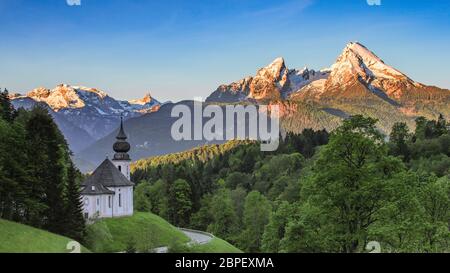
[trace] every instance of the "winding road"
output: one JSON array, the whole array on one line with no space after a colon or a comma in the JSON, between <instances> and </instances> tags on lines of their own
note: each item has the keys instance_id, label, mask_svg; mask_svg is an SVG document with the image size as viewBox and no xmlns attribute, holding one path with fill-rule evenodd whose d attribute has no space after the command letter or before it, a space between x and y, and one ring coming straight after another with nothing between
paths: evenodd
<instances>
[{"instance_id":1,"label":"winding road","mask_svg":"<svg viewBox=\"0 0 450 273\"><path fill-rule=\"evenodd\" d=\"M177 228L181 231L192 240L186 245L201 245L209 243L214 237L212 234L200 231L193 230L181 228ZM166 246L164 247L155 248L154 251L156 253L167 253L168 251L168 247Z\"/></svg>"}]
</instances>

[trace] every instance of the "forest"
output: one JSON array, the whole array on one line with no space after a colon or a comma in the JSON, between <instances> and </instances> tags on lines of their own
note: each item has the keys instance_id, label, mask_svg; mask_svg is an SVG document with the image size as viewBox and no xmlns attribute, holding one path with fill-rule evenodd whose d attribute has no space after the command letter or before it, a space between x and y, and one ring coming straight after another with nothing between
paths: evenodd
<instances>
[{"instance_id":1,"label":"forest","mask_svg":"<svg viewBox=\"0 0 450 273\"><path fill-rule=\"evenodd\" d=\"M436 120L428 120L422 117L417 118L415 131L411 131L406 123L395 123L389 136L383 135L377 127L377 120L362 116L352 116L331 133L306 129L300 134L287 134L276 152L261 152L257 142L235 143L204 146L183 153L157 157L137 162L133 168L133 181L138 182L135 191L135 210L150 211L163 217L174 225L208 231L232 243L245 252L295 253L335 252L344 253L367 252L366 245L374 240L380 244L382 252L450 252L450 126L442 115Z\"/></svg>"},{"instance_id":2,"label":"forest","mask_svg":"<svg viewBox=\"0 0 450 273\"><path fill-rule=\"evenodd\" d=\"M80 173L74 166L70 158L70 151L64 138L45 107L37 107L30 111L22 109L14 110L9 99L7 89L0 92L0 218L21 223L69 237L83 243L85 235L85 223L82 213L82 206L80 196Z\"/></svg>"}]
</instances>

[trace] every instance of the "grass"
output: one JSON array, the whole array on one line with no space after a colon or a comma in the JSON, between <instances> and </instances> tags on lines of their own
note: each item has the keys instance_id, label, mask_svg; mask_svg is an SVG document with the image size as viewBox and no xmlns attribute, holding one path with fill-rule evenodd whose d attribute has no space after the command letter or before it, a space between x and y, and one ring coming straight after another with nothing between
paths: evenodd
<instances>
[{"instance_id":1,"label":"grass","mask_svg":"<svg viewBox=\"0 0 450 273\"><path fill-rule=\"evenodd\" d=\"M25 225L5 220L0 219L0 253L68 253L71 251L66 249L68 242L73 241L72 239L42 230ZM89 251L84 247L80 250L84 253Z\"/></svg>"},{"instance_id":2,"label":"grass","mask_svg":"<svg viewBox=\"0 0 450 273\"><path fill-rule=\"evenodd\" d=\"M131 242L138 252L145 252L157 247L171 245L175 242L185 244L191 241L184 233L176 228L160 217L150 213L136 212L133 216L120 218L110 218L101 220L92 225L88 226L88 233L87 242L90 250L82 246L81 253L89 253L91 250L95 252L122 252L129 248ZM70 253L66 246L72 239L35 228L21 224L0 219L0 253ZM222 239L215 237L209 243L202 245L195 245L189 248L189 252L198 253L241 253L243 252Z\"/></svg>"},{"instance_id":3,"label":"grass","mask_svg":"<svg viewBox=\"0 0 450 273\"><path fill-rule=\"evenodd\" d=\"M189 242L189 238L182 232L160 217L151 213L135 212L133 216L128 217L103 219L88 227L88 246L95 252L121 252L132 246L142 253L158 247L170 245L174 241L185 243Z\"/></svg>"},{"instance_id":4,"label":"grass","mask_svg":"<svg viewBox=\"0 0 450 273\"><path fill-rule=\"evenodd\" d=\"M209 242L209 243L201 245L196 245L191 248L191 252L196 253L243 253L243 252L234 246L227 242L219 238L215 237Z\"/></svg>"}]
</instances>

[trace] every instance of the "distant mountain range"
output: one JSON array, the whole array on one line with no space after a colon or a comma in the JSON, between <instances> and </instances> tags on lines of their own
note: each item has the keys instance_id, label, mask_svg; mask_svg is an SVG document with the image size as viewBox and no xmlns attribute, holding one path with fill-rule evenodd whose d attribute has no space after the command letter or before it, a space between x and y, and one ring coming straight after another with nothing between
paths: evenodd
<instances>
[{"instance_id":1,"label":"distant mountain range","mask_svg":"<svg viewBox=\"0 0 450 273\"><path fill-rule=\"evenodd\" d=\"M283 58L277 58L269 65L258 70L255 76L250 76L229 84L220 85L206 100L206 104L246 103L278 105L280 109L282 130L300 132L306 128L334 130L349 115L361 114L379 119L378 127L387 134L395 122L405 122L413 129L415 117L423 116L433 120L440 114L450 118L450 90L422 84L413 80L403 73L387 64L362 44L354 42L348 44L336 61L329 69L315 70L307 68L299 69L289 69ZM75 158L79 167L84 171L90 170L103 160L106 155L110 155L120 115L126 118L125 126L132 148L132 160L186 150L196 146L205 145L207 141L187 141L175 142L170 135L171 124L177 119L170 117L171 110L175 105L182 104L192 107L193 101L184 101L177 103L167 103L163 105L148 95L144 99L135 101L117 101L98 89L61 85L52 90L40 88L30 92L25 96L13 96L13 104L17 107L23 106L28 108L37 103L42 103L48 107L75 153Z\"/></svg>"},{"instance_id":2,"label":"distant mountain range","mask_svg":"<svg viewBox=\"0 0 450 273\"><path fill-rule=\"evenodd\" d=\"M107 135L117 127L121 116L127 119L140 116L144 114L157 111L160 107L161 103L154 99L148 94L143 98L139 100L125 101L117 100L109 96L104 92L94 88L91 88L62 84L51 90L44 88L38 88L31 91L25 95L15 94L11 96L12 102L15 108L21 108L29 109L38 104L46 107L53 117L66 138L73 152L77 153L87 147L91 144Z\"/></svg>"}]
</instances>

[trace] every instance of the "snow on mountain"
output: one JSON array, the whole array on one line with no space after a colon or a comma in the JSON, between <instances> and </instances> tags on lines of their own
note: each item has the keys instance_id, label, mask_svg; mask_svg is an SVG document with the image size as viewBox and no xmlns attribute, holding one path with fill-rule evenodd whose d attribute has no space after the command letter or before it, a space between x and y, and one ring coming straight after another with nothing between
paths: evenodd
<instances>
[{"instance_id":1,"label":"snow on mountain","mask_svg":"<svg viewBox=\"0 0 450 273\"><path fill-rule=\"evenodd\" d=\"M420 100L435 100L444 101L448 99L448 91L434 87L430 87L414 81L406 75L393 67L387 64L373 52L363 45L357 42L350 42L344 49L333 65L331 66L329 75L327 79L318 83L311 83L305 86L299 91L289 97L302 100L319 100L322 98L331 99L335 101L340 98L347 99L363 99L374 95L393 105L399 105L408 103L410 105Z\"/></svg>"},{"instance_id":2,"label":"snow on mountain","mask_svg":"<svg viewBox=\"0 0 450 273\"><path fill-rule=\"evenodd\" d=\"M409 89L422 86L415 82L398 70L386 64L376 55L363 45L357 42L351 42L346 47L331 68L331 73L326 84L326 89L342 89L355 84L356 81L363 83L373 92L383 92L388 96L398 99L402 96L405 89Z\"/></svg>"},{"instance_id":3,"label":"snow on mountain","mask_svg":"<svg viewBox=\"0 0 450 273\"><path fill-rule=\"evenodd\" d=\"M144 113L154 112L159 110L161 103L153 98L152 97L150 93L148 93L141 99L139 99L127 101L121 101L119 102L122 106L123 107L129 111Z\"/></svg>"},{"instance_id":4,"label":"snow on mountain","mask_svg":"<svg viewBox=\"0 0 450 273\"><path fill-rule=\"evenodd\" d=\"M290 94L298 90L304 86L316 80L327 78L329 73L327 70L321 71L310 70L306 67L300 70L294 69L288 69L283 58L279 57L267 66L258 70L255 76L247 77L237 82L226 85L222 85L206 99L207 102L237 102L249 100L251 101L272 100L284 99Z\"/></svg>"},{"instance_id":5,"label":"snow on mountain","mask_svg":"<svg viewBox=\"0 0 450 273\"><path fill-rule=\"evenodd\" d=\"M342 75L351 74L362 76L365 78L371 78L402 79L408 79L408 77L394 68L386 64L377 56L363 45L357 42L351 42L346 47L343 52L338 58L335 64L331 68L331 79L336 80Z\"/></svg>"},{"instance_id":6,"label":"snow on mountain","mask_svg":"<svg viewBox=\"0 0 450 273\"><path fill-rule=\"evenodd\" d=\"M23 107L28 109L37 104L43 104L48 107L54 117L56 122L61 121L65 124L57 124L61 127L67 128L71 126L80 129L80 131L87 132L92 139L94 141L103 137L116 129L121 116L127 119L137 117L143 114L158 111L160 103L148 94L142 99L128 102L114 99L101 90L86 87L61 84L51 90L40 87L29 92L24 96L16 95L12 97L12 103L16 108ZM69 139L76 139L76 136L71 135L65 137ZM77 147L71 147L77 151L82 145L77 145ZM72 134L77 130L69 130L64 130ZM86 146L91 143L86 143Z\"/></svg>"}]
</instances>

